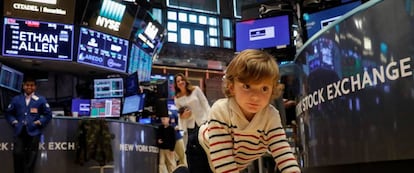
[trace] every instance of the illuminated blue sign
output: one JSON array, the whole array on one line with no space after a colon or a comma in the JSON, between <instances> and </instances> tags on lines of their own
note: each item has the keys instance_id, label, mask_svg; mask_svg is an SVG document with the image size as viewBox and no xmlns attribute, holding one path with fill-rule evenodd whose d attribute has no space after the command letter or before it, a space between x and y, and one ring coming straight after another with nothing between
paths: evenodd
<instances>
[{"instance_id":1,"label":"illuminated blue sign","mask_svg":"<svg viewBox=\"0 0 414 173\"><path fill-rule=\"evenodd\" d=\"M126 72L126 66L128 51L128 40L113 36L103 33L89 29L81 27L80 29L79 50L77 62L91 65L95 66L109 69L122 72Z\"/></svg>"},{"instance_id":2,"label":"illuminated blue sign","mask_svg":"<svg viewBox=\"0 0 414 173\"><path fill-rule=\"evenodd\" d=\"M27 20L8 18L4 18L3 43L3 48L2 53L4 56L8 56L28 58L35 58L57 60L72 61L73 35L73 25L60 24Z\"/></svg>"},{"instance_id":3,"label":"illuminated blue sign","mask_svg":"<svg viewBox=\"0 0 414 173\"><path fill-rule=\"evenodd\" d=\"M97 16L96 25L104 27L115 31L119 31L119 30L121 23L126 7L126 6L115 2L110 0L104 0L98 18Z\"/></svg>"}]
</instances>

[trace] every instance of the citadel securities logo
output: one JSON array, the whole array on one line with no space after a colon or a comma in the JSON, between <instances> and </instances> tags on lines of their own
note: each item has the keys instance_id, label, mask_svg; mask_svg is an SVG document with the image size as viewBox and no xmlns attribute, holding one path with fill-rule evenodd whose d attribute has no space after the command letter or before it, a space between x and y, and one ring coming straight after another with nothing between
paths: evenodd
<instances>
[{"instance_id":1,"label":"citadel securities logo","mask_svg":"<svg viewBox=\"0 0 414 173\"><path fill-rule=\"evenodd\" d=\"M36 12L53 14L62 15L66 16L65 15L67 14L67 10L66 9L56 8L50 8L50 7L33 4L29 4L32 2L46 4L51 5L55 5L57 4L56 0L25 0L29 2L27 3L13 3L13 9L19 10Z\"/></svg>"},{"instance_id":2,"label":"citadel securities logo","mask_svg":"<svg viewBox=\"0 0 414 173\"><path fill-rule=\"evenodd\" d=\"M104 0L98 17L96 21L96 25L116 31L119 31L121 22L125 12L126 6L110 0Z\"/></svg>"}]
</instances>

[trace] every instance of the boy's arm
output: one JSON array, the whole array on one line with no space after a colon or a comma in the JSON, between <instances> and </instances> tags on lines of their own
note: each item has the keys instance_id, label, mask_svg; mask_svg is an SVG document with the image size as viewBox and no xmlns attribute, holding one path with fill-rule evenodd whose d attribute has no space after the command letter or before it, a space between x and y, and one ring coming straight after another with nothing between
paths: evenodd
<instances>
[{"instance_id":1,"label":"boy's arm","mask_svg":"<svg viewBox=\"0 0 414 173\"><path fill-rule=\"evenodd\" d=\"M274 158L277 165L277 166L282 173L285 172L289 172L289 173L293 172L297 173L301 172L296 159L292 152L291 147L288 142L283 127L281 126L280 119L279 115L277 115L275 119L268 121L274 123L268 131L267 139L269 143L269 150Z\"/></svg>"},{"instance_id":2,"label":"boy's arm","mask_svg":"<svg viewBox=\"0 0 414 173\"><path fill-rule=\"evenodd\" d=\"M208 124L208 130L205 132L208 133L209 141L209 151L213 168L213 172L239 173L235 159L233 155L233 142L231 134L231 125L228 117L230 116L227 111L222 111L217 108L219 107L212 107L210 114L211 118Z\"/></svg>"}]
</instances>

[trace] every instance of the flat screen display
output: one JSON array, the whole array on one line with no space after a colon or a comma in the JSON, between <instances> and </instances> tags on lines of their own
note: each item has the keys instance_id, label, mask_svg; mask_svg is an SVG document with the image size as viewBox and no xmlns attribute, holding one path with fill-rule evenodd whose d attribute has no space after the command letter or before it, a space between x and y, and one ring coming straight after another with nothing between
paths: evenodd
<instances>
[{"instance_id":1,"label":"flat screen display","mask_svg":"<svg viewBox=\"0 0 414 173\"><path fill-rule=\"evenodd\" d=\"M314 34L339 18L344 14L353 9L361 4L361 1L356 1L358 2L354 2L335 7L320 11L312 13L304 13L303 16L303 20L304 18L307 34L307 38L311 38Z\"/></svg>"},{"instance_id":2,"label":"flat screen display","mask_svg":"<svg viewBox=\"0 0 414 173\"><path fill-rule=\"evenodd\" d=\"M46 59L55 60L72 61L73 39L73 34L74 26L72 25L28 20L9 18L4 18L3 43L3 47L2 52L3 56L27 58Z\"/></svg>"},{"instance_id":3,"label":"flat screen display","mask_svg":"<svg viewBox=\"0 0 414 173\"><path fill-rule=\"evenodd\" d=\"M120 117L121 113L121 99L119 98L109 98L107 99L91 99L91 117Z\"/></svg>"},{"instance_id":4,"label":"flat screen display","mask_svg":"<svg viewBox=\"0 0 414 173\"><path fill-rule=\"evenodd\" d=\"M133 42L137 44L141 49L151 56L159 52L162 47L165 35L166 35L166 30L158 21L153 19L147 10L141 9L138 14L136 20L135 20L132 32L132 38Z\"/></svg>"},{"instance_id":5,"label":"flat screen display","mask_svg":"<svg viewBox=\"0 0 414 173\"><path fill-rule=\"evenodd\" d=\"M121 78L111 78L109 79L94 79L94 98L108 98L119 97L123 97L123 89L124 91L123 83L123 79Z\"/></svg>"},{"instance_id":6,"label":"flat screen display","mask_svg":"<svg viewBox=\"0 0 414 173\"><path fill-rule=\"evenodd\" d=\"M84 116L90 116L91 102L91 100L89 99L72 99L72 104L71 108L72 114L73 114L77 113L79 117Z\"/></svg>"},{"instance_id":7,"label":"flat screen display","mask_svg":"<svg viewBox=\"0 0 414 173\"><path fill-rule=\"evenodd\" d=\"M151 117L139 117L139 123L142 124L152 124L152 120Z\"/></svg>"},{"instance_id":8,"label":"flat screen display","mask_svg":"<svg viewBox=\"0 0 414 173\"><path fill-rule=\"evenodd\" d=\"M87 26L94 29L126 39L130 38L132 26L137 12L138 6L135 2L128 2L124 1L120 2L112 0L96 0L94 1L89 1L88 5L85 10L83 19L82 20L82 25Z\"/></svg>"},{"instance_id":9,"label":"flat screen display","mask_svg":"<svg viewBox=\"0 0 414 173\"><path fill-rule=\"evenodd\" d=\"M284 15L280 16L277 16L266 18L257 19L242 21L236 23L236 52L242 51L246 49L252 49L275 48L285 48L292 44L291 35L291 24L289 15Z\"/></svg>"},{"instance_id":10,"label":"flat screen display","mask_svg":"<svg viewBox=\"0 0 414 173\"><path fill-rule=\"evenodd\" d=\"M23 79L24 74L23 73L5 65L1 65L0 63L1 68L0 73L0 86L6 88L10 89L17 92L21 92L22 87Z\"/></svg>"},{"instance_id":11,"label":"flat screen display","mask_svg":"<svg viewBox=\"0 0 414 173\"><path fill-rule=\"evenodd\" d=\"M139 83L138 76L138 72L135 72L129 75L128 75L125 81L125 96L129 96L134 95L140 93Z\"/></svg>"},{"instance_id":12,"label":"flat screen display","mask_svg":"<svg viewBox=\"0 0 414 173\"><path fill-rule=\"evenodd\" d=\"M4 16L37 20L39 20L62 23L73 24L75 13L75 0L4 0Z\"/></svg>"},{"instance_id":13,"label":"flat screen display","mask_svg":"<svg viewBox=\"0 0 414 173\"><path fill-rule=\"evenodd\" d=\"M124 115L132 113L142 112L143 110L144 104L145 94L137 94L139 95L134 95L126 97L125 97L123 105L122 114Z\"/></svg>"},{"instance_id":14,"label":"flat screen display","mask_svg":"<svg viewBox=\"0 0 414 173\"><path fill-rule=\"evenodd\" d=\"M153 64L152 60L152 56L151 56L141 49L138 45L132 43L129 61L128 73L131 73L138 72L138 79L140 82L143 81L150 81L152 69L152 64Z\"/></svg>"},{"instance_id":15,"label":"flat screen display","mask_svg":"<svg viewBox=\"0 0 414 173\"><path fill-rule=\"evenodd\" d=\"M128 46L129 42L127 40L90 29L81 27L80 30L80 37L79 42L78 57L77 62L108 69L120 72L126 72L126 67L128 52Z\"/></svg>"}]
</instances>

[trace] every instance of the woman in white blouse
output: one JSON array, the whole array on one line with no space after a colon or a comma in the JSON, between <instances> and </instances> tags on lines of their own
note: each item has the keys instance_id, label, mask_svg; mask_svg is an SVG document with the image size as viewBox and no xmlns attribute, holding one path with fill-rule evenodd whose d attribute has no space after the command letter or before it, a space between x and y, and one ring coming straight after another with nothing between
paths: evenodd
<instances>
[{"instance_id":1,"label":"woman in white blouse","mask_svg":"<svg viewBox=\"0 0 414 173\"><path fill-rule=\"evenodd\" d=\"M174 85L175 91L175 102L176 106L179 110L180 115L179 118L179 126L184 132L186 134L188 129L193 129L197 126L199 126L204 123L207 119L208 111L210 110L210 106L206 97L203 92L198 86L194 86L190 83L185 75L181 73L175 74L175 81ZM187 142L187 135L185 135L184 139L185 145Z\"/></svg>"}]
</instances>

